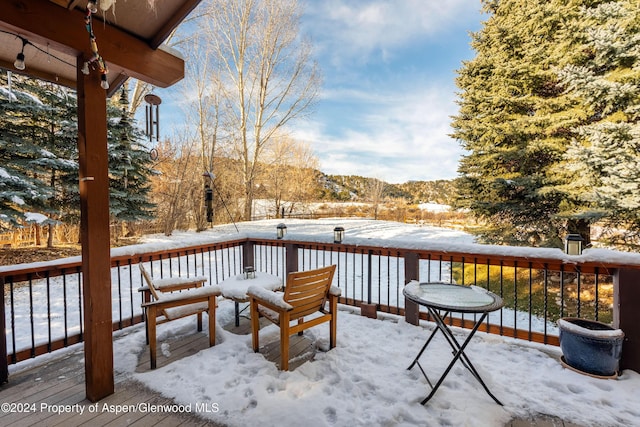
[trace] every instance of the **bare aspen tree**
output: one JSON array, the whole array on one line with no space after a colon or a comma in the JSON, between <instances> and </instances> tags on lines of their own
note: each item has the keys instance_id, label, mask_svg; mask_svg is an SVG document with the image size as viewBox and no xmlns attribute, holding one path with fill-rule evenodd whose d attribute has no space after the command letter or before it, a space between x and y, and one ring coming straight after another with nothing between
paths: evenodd
<instances>
[{"instance_id":1,"label":"bare aspen tree","mask_svg":"<svg viewBox=\"0 0 640 427\"><path fill-rule=\"evenodd\" d=\"M267 197L274 202L274 209L276 217L281 215L285 208L288 213L293 212L296 206L310 201L318 192L316 174L319 162L308 144L284 136L275 138L267 151L266 160L267 175L264 185ZM287 206L283 206L286 200Z\"/></svg>"},{"instance_id":2,"label":"bare aspen tree","mask_svg":"<svg viewBox=\"0 0 640 427\"><path fill-rule=\"evenodd\" d=\"M159 173L153 180L154 203L157 205L158 219L162 226L163 233L169 237L176 228L188 229L190 225L190 201L193 196L192 191L193 169L191 165L198 159L194 154L194 149L187 143L179 147L164 141L158 145L159 158L154 167Z\"/></svg>"},{"instance_id":3,"label":"bare aspen tree","mask_svg":"<svg viewBox=\"0 0 640 427\"><path fill-rule=\"evenodd\" d=\"M232 140L232 156L238 161L239 172L243 179L244 220L251 220L256 187L264 166L263 155L274 136L290 122L308 112L310 106L316 98L320 83L317 63L312 58L310 44L299 37L300 6L296 0L211 0L205 19L201 21L209 42L209 48L220 64L221 102L225 109L225 125Z\"/></svg>"},{"instance_id":4,"label":"bare aspen tree","mask_svg":"<svg viewBox=\"0 0 640 427\"><path fill-rule=\"evenodd\" d=\"M194 193L194 199L193 209L197 231L204 230L208 224L206 211L205 194L208 189L212 192L216 184L216 157L221 158L217 151L218 139L221 134L221 109L222 89L215 61L211 61L209 51L198 47L202 39L194 39L192 51L193 55L188 72L189 83L184 98L191 101L187 106L187 122L193 131L191 137L199 148L199 167L195 168L201 176L195 179L194 186L200 192L199 197Z\"/></svg>"},{"instance_id":5,"label":"bare aspen tree","mask_svg":"<svg viewBox=\"0 0 640 427\"><path fill-rule=\"evenodd\" d=\"M378 219L379 213L379 208L383 201L383 197L385 186L385 182L375 178L371 178L368 182L366 190L367 194L365 195L372 205L373 215L374 219Z\"/></svg>"},{"instance_id":6,"label":"bare aspen tree","mask_svg":"<svg viewBox=\"0 0 640 427\"><path fill-rule=\"evenodd\" d=\"M142 104L146 95L152 92L153 86L148 83L137 79L132 79L129 90L131 97L129 101L129 113L135 114ZM163 47L171 49L183 47L182 45L187 45L193 41L196 37L187 33L181 32L176 28L171 33L164 42ZM183 21L180 28L190 25L191 22L199 19L200 15L195 14Z\"/></svg>"}]
</instances>

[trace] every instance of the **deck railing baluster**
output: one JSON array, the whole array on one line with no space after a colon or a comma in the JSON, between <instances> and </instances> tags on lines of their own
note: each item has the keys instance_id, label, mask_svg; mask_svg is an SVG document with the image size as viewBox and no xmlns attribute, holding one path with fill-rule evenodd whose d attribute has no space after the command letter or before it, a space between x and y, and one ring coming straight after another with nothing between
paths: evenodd
<instances>
[{"instance_id":1,"label":"deck railing baluster","mask_svg":"<svg viewBox=\"0 0 640 427\"><path fill-rule=\"evenodd\" d=\"M442 281L467 285L474 284L500 294L506 300L505 310L513 309L513 316L506 310L489 317L483 327L498 333L545 343L557 344L557 330L553 322L566 315L589 316L595 320L612 321L612 316L600 298L610 298L613 268L602 262L599 267L578 262L567 263L560 260L539 263L528 258L511 256L463 254L448 252L414 249L421 281ZM14 363L56 348L73 344L83 339L83 307L81 262L62 263L58 267L24 269L17 281L8 273L0 274L5 287L6 317L11 336L5 337L8 347L8 360ZM307 269L333 264L338 266L334 284L342 289L341 303L350 305L375 304L378 310L402 315L405 311L402 289L405 283L405 249L391 249L365 245L283 241L274 239L248 239L252 243L255 268L284 277L289 266L286 253L289 248L298 252L297 267ZM137 255L114 257L113 266L114 313L115 328L124 328L142 321L137 289L143 281L133 270L138 262L150 262L151 273L160 277L182 275L208 275L211 285L241 271L247 255L240 248L248 240L229 241ZM466 318L448 320L453 324L465 323ZM62 325L56 326L55 316L62 318ZM128 292L125 285L127 267L129 279ZM486 279L481 271L486 267ZM77 306L73 303L77 291ZM575 282L567 283L570 276Z\"/></svg>"},{"instance_id":2,"label":"deck railing baluster","mask_svg":"<svg viewBox=\"0 0 640 427\"><path fill-rule=\"evenodd\" d=\"M119 329L122 329L122 320L123 322L122 313L122 300L121 277L120 262L119 259L116 263L117 280L118 298L118 313L119 319L118 321Z\"/></svg>"},{"instance_id":3,"label":"deck railing baluster","mask_svg":"<svg viewBox=\"0 0 640 427\"><path fill-rule=\"evenodd\" d=\"M67 276L65 273L65 269L62 269L62 279L63 285L62 283L63 293L63 314L64 336L64 346L66 347L68 344L68 316L67 293Z\"/></svg>"},{"instance_id":4,"label":"deck railing baluster","mask_svg":"<svg viewBox=\"0 0 640 427\"><path fill-rule=\"evenodd\" d=\"M35 357L35 330L34 315L33 292L33 287L32 276L33 275L29 274L28 284L29 294L29 317L30 321L31 343L31 357Z\"/></svg>"},{"instance_id":5,"label":"deck railing baluster","mask_svg":"<svg viewBox=\"0 0 640 427\"><path fill-rule=\"evenodd\" d=\"M9 277L10 288L11 302L11 310L10 308L11 316L12 343L12 348L13 350L11 356L12 363L17 363L16 356L16 331L15 312L14 283L11 277Z\"/></svg>"},{"instance_id":6,"label":"deck railing baluster","mask_svg":"<svg viewBox=\"0 0 640 427\"><path fill-rule=\"evenodd\" d=\"M595 297L595 305L594 309L595 311L594 315L594 319L599 322L599 267L597 267L596 266L594 275Z\"/></svg>"},{"instance_id":7,"label":"deck railing baluster","mask_svg":"<svg viewBox=\"0 0 640 427\"><path fill-rule=\"evenodd\" d=\"M548 265L549 264L545 263L543 273L543 281L544 279L543 286L544 291L543 294L543 328L544 342L546 345L547 341L548 333L547 329L548 313L549 308L548 307Z\"/></svg>"},{"instance_id":8,"label":"deck railing baluster","mask_svg":"<svg viewBox=\"0 0 640 427\"><path fill-rule=\"evenodd\" d=\"M51 311L51 299L50 284L51 286L50 279L50 274L48 271L46 274L46 294L47 304L46 303L47 310L47 351L51 353L52 337Z\"/></svg>"},{"instance_id":9,"label":"deck railing baluster","mask_svg":"<svg viewBox=\"0 0 640 427\"><path fill-rule=\"evenodd\" d=\"M581 317L581 274L579 270L578 269L576 278L577 284L577 317Z\"/></svg>"},{"instance_id":10,"label":"deck railing baluster","mask_svg":"<svg viewBox=\"0 0 640 427\"><path fill-rule=\"evenodd\" d=\"M518 303L518 294L517 290L518 286L518 268L517 261L515 261L514 264L514 289L513 293L514 301L513 305L514 307L514 313L513 318L514 332L513 336L516 337L517 325Z\"/></svg>"}]
</instances>

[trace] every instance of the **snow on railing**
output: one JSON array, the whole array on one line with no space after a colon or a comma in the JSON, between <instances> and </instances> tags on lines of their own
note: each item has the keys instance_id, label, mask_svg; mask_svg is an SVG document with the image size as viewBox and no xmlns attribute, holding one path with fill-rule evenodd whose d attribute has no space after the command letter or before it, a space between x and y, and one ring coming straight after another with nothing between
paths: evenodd
<instances>
[{"instance_id":1,"label":"snow on railing","mask_svg":"<svg viewBox=\"0 0 640 427\"><path fill-rule=\"evenodd\" d=\"M566 316L585 317L606 322L612 322L612 270L621 266L619 258L615 264L594 261L587 257L569 259L558 250L535 251L530 248L507 251L504 247L471 245L444 248L433 244L431 248L391 240L381 247L379 241L363 240L348 244L336 244L320 239L279 240L262 236L238 235L231 239L220 238L213 242L181 248L179 243L138 245L112 250L112 306L114 329L121 329L143 321L141 288L142 280L137 264L146 262L152 275L159 277L206 275L210 284L216 284L230 276L241 273L245 264L285 278L287 272L337 264L334 285L342 289L341 303L354 306L373 305L379 311L404 315L403 286L411 279L481 286L504 297L506 307L490 315L487 321L487 330L505 335L557 345L556 319ZM0 283L4 284L4 315L8 362L13 363L82 341L82 278L80 257L55 261L0 267ZM418 258L417 277L408 277L407 253Z\"/></svg>"}]
</instances>

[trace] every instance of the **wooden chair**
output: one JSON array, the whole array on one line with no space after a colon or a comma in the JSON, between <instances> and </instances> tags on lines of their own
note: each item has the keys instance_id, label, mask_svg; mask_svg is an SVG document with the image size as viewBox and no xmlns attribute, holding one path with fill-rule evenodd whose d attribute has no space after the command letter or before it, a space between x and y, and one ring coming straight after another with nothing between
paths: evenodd
<instances>
[{"instance_id":1,"label":"wooden chair","mask_svg":"<svg viewBox=\"0 0 640 427\"><path fill-rule=\"evenodd\" d=\"M145 300L142 305L146 313L145 317L150 354L151 369L156 369L156 325L192 315L196 315L198 331L202 331L202 312L208 312L209 346L215 346L215 319L216 299L221 293L219 286L204 286L204 282L208 279L204 276L200 276L189 278L178 277L153 280L143 265L139 264L140 270L148 286L148 290L153 297L152 301Z\"/></svg>"},{"instance_id":2,"label":"wooden chair","mask_svg":"<svg viewBox=\"0 0 640 427\"><path fill-rule=\"evenodd\" d=\"M296 333L302 336L302 331L325 322L330 322L330 349L336 346L337 300L341 293L339 288L331 286L336 266L330 266L308 271L288 273L284 294L270 291L252 285L248 290L251 314L253 351L259 352L259 317L262 316L280 327L281 370L288 370L289 354L289 337ZM328 311L324 304L328 301ZM292 321L298 322L291 326ZM311 316L307 321L305 316Z\"/></svg>"}]
</instances>

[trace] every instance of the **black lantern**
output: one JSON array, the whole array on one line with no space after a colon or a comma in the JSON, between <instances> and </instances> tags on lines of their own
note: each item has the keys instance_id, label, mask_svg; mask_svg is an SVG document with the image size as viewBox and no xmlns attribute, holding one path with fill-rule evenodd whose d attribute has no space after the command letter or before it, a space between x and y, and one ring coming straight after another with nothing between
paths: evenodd
<instances>
[{"instance_id":1,"label":"black lantern","mask_svg":"<svg viewBox=\"0 0 640 427\"><path fill-rule=\"evenodd\" d=\"M344 228L340 226L336 226L334 229L334 243L341 244L344 238L345 230Z\"/></svg>"},{"instance_id":2,"label":"black lantern","mask_svg":"<svg viewBox=\"0 0 640 427\"><path fill-rule=\"evenodd\" d=\"M584 240L580 234L568 234L565 239L565 252L569 255L578 255L582 254L583 244Z\"/></svg>"},{"instance_id":3,"label":"black lantern","mask_svg":"<svg viewBox=\"0 0 640 427\"><path fill-rule=\"evenodd\" d=\"M252 279L256 278L256 274L255 270L253 266L248 266L244 267L244 279Z\"/></svg>"},{"instance_id":4,"label":"black lantern","mask_svg":"<svg viewBox=\"0 0 640 427\"><path fill-rule=\"evenodd\" d=\"M286 234L287 227L286 226L284 223L281 223L277 225L277 239L282 239Z\"/></svg>"}]
</instances>

